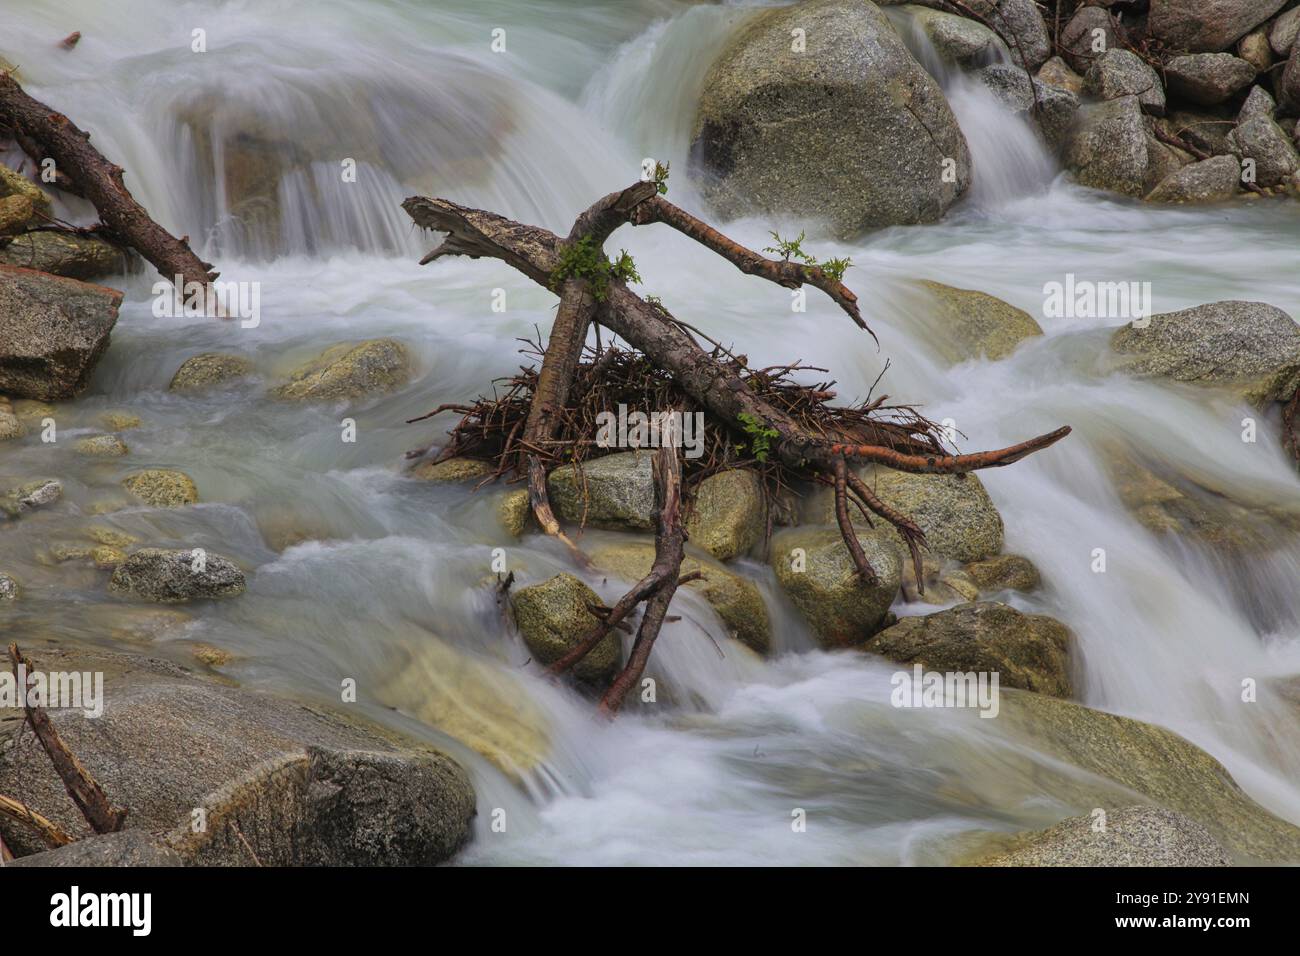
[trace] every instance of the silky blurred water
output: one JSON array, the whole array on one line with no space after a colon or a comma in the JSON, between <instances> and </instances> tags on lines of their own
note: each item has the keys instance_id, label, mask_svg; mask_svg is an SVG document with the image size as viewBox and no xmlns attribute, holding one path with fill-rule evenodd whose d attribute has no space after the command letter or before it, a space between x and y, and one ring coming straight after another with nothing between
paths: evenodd
<instances>
[{"instance_id":1,"label":"silky blurred water","mask_svg":"<svg viewBox=\"0 0 1300 956\"><path fill-rule=\"evenodd\" d=\"M777 630L778 655L761 661L726 637L713 612L694 595L682 594L651 665L673 704L627 714L612 726L592 718L591 701L538 678L493 600L490 550L503 546L521 585L566 569L615 600L625 585L577 568L562 548L538 536L507 540L494 514L493 490L470 494L402 476L402 453L440 436L441 428L402 423L443 402L468 400L521 363L518 339L548 328L556 299L498 262L446 259L428 267L415 265L434 237L418 235L397 205L414 192L438 195L566 232L574 215L604 193L637 180L643 157L671 160L670 199L705 215L689 172L688 151L694 103L706 70L728 35L753 9L742 4L327 0L103 3L61 0L9 10L1 54L18 64L28 89L91 131L95 143L127 169L127 184L160 221L190 237L229 279L261 283L261 325L154 317L145 273L110 282L127 292L109 350L87 395L59 412L60 441L0 445L0 479L54 475L66 482L64 502L2 531L3 564L28 585L16 617L32 633L143 646L175 655L205 641L238 657L225 672L248 686L336 702L340 679L355 677L365 713L451 748L472 771L480 795L478 834L467 861L564 863L936 863L959 856L965 834L1043 826L1090 807L1047 784L1049 763L998 723L951 711L900 711L888 705L894 664L817 650L768 570L753 561L742 566L764 588ZM1115 320L1067 320L1042 317L1043 283L1079 279L1151 282L1157 312L1231 297L1265 301L1300 315L1300 214L1293 203L1155 209L1086 191L1062 179L1022 120L1008 114L970 78L939 71L971 145L973 194L939 225L881 230L851 245L832 241L815 223L729 222L726 232L752 247L766 246L770 228L808 231L806 246L822 257L851 256L848 279L880 347L812 293L806 314L791 314L787 291L741 275L682 237L655 227L618 232L609 246L635 255L646 293L763 366L798 359L833 370L842 399L865 395L888 359L883 388L965 434L963 449L997 447L1070 423L1068 441L983 479L1007 524L1006 550L1032 559L1046 587L1007 599L1023 609L1058 616L1076 633L1080 699L1092 706L1151 720L1180 732L1221 759L1251 797L1300 824L1298 714L1273 692L1243 706L1239 690L1245 676L1266 687L1300 674L1300 540L1278 528L1277 544L1246 564L1151 535L1125 510L1101 464L1103 445L1134 444L1154 461L1244 501L1295 509L1298 481L1277 442L1277 421L1225 396L1109 374L1099 330ZM248 594L184 611L191 617L150 637L112 626L104 573L41 561L49 542L75 537L93 513L123 504L116 482L131 469L175 466L194 476L204 503L174 512L132 506L92 518L158 545L206 546L250 568ZM264 384L336 341L393 336L416 355L417 378L399 393L349 407L285 405L266 398ZM979 289L1028 310L1047 333L1003 361L948 364L933 331L916 321L914 278ZM515 778L419 720L422 702L465 693L446 660L470 661L479 681L500 695L475 702L487 720L523 700L546 731L541 767ZM239 351L256 361L260 379L182 396L166 390L185 357L205 351ZM145 422L124 434L132 453L125 460L87 461L70 450L106 410L130 410ZM231 150L259 160L244 167L270 179L273 201L260 210L231 208L222 177ZM1258 442L1241 441L1241 420L1259 418ZM1092 573L1093 549L1105 548L1109 569ZM356 443L343 443L340 422L356 419ZM56 47L75 28L84 37L73 52ZM509 308L492 312L492 290L504 288ZM808 812L805 833L792 831L792 811ZM206 53L192 52L193 30L205 30ZM356 161L357 182L343 182L340 166ZM505 832L490 828L496 808L507 813ZM493 30L504 29L505 52L492 52Z\"/></svg>"}]
</instances>

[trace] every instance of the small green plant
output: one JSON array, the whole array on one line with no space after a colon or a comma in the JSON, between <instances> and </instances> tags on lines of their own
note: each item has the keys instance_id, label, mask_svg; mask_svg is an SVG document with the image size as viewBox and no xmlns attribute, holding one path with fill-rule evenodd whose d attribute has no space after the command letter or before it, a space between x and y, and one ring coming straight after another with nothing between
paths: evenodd
<instances>
[{"instance_id":1,"label":"small green plant","mask_svg":"<svg viewBox=\"0 0 1300 956\"><path fill-rule=\"evenodd\" d=\"M818 260L801 247L806 234L802 231L797 239L784 241L775 230L770 233L776 243L775 246L765 247L763 251L781 256L784 261L798 260L808 267L818 267ZM822 272L834 281L841 281L845 272L852 265L850 257L833 258L820 265Z\"/></svg>"},{"instance_id":2,"label":"small green plant","mask_svg":"<svg viewBox=\"0 0 1300 956\"><path fill-rule=\"evenodd\" d=\"M808 265L816 265L816 259L808 254L802 249L801 244L805 237L805 232L801 231L799 238L792 240L783 240L777 231L771 231L770 233L777 245L765 247L763 251L780 255L784 261L791 261L792 258L800 260Z\"/></svg>"},{"instance_id":3,"label":"small green plant","mask_svg":"<svg viewBox=\"0 0 1300 956\"><path fill-rule=\"evenodd\" d=\"M579 278L587 280L593 296L596 300L602 302L607 298L610 278L614 278L626 282L641 283L633 258L623 249L617 259L612 261L605 257L589 235L573 243L563 246L560 252L560 261L551 276L550 287L553 291L558 291L563 282L570 278Z\"/></svg>"},{"instance_id":4,"label":"small green plant","mask_svg":"<svg viewBox=\"0 0 1300 956\"><path fill-rule=\"evenodd\" d=\"M770 449L770 440L780 436L778 431L764 425L752 414L742 412L737 417L750 439L750 450L756 460L760 462L766 462Z\"/></svg>"},{"instance_id":5,"label":"small green plant","mask_svg":"<svg viewBox=\"0 0 1300 956\"><path fill-rule=\"evenodd\" d=\"M849 257L829 259L821 265L822 272L828 277L836 281L842 281L845 271L853 265Z\"/></svg>"},{"instance_id":6,"label":"small green plant","mask_svg":"<svg viewBox=\"0 0 1300 956\"><path fill-rule=\"evenodd\" d=\"M660 163L656 161L655 169L653 179L657 186L658 194L665 195L668 190L667 181L669 177L670 165L668 162Z\"/></svg>"}]
</instances>

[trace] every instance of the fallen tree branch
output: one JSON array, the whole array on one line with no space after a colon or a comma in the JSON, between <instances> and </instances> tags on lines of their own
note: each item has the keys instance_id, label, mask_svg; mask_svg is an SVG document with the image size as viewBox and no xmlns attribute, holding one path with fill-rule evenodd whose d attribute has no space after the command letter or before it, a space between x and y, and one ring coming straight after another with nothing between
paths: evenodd
<instances>
[{"instance_id":1,"label":"fallen tree branch","mask_svg":"<svg viewBox=\"0 0 1300 956\"><path fill-rule=\"evenodd\" d=\"M217 276L190 248L186 239L178 239L153 220L125 186L122 168L109 161L89 142L90 136L67 117L29 96L11 75L0 72L0 121L18 133L20 144L26 141L35 144L41 159L48 157L55 161L57 171L66 174L77 186L81 194L93 204L104 223L122 243L131 247L158 269L161 275L183 291L193 283L205 291Z\"/></svg>"},{"instance_id":2,"label":"fallen tree branch","mask_svg":"<svg viewBox=\"0 0 1300 956\"><path fill-rule=\"evenodd\" d=\"M657 512L657 527L654 561L650 575L658 579L646 602L646 607L628 661L603 695L598 708L602 715L613 718L620 710L628 693L641 678L664 621L667 610L680 583L680 572L686 535L681 520L681 470L679 453L675 443L667 442L659 450L652 464L655 480Z\"/></svg>"},{"instance_id":3,"label":"fallen tree branch","mask_svg":"<svg viewBox=\"0 0 1300 956\"><path fill-rule=\"evenodd\" d=\"M113 806L98 783L61 739L43 708L30 702L27 681L33 669L30 661L23 657L16 643L10 643L8 649L14 674L23 696L27 721L46 752L68 793L94 832L98 834L120 831L128 812L126 809Z\"/></svg>"},{"instance_id":4,"label":"fallen tree branch","mask_svg":"<svg viewBox=\"0 0 1300 956\"><path fill-rule=\"evenodd\" d=\"M42 815L33 811L24 804L6 796L0 795L0 813L32 828L49 847L54 848L70 844L74 839L55 823ZM0 845L7 853L8 851L0 838ZM12 859L11 852L8 858Z\"/></svg>"},{"instance_id":5,"label":"fallen tree branch","mask_svg":"<svg viewBox=\"0 0 1300 956\"><path fill-rule=\"evenodd\" d=\"M724 362L706 352L660 302L651 303L632 292L623 281L611 276L594 319L640 352L658 369L670 375L682 392L742 436L755 428L774 437L770 449L791 473L835 483L842 465L845 469L844 485L848 486L847 467L850 462L876 463L907 472L958 474L1012 463L1067 436L1068 426L1004 449L965 455L945 454L925 422L918 437L902 428L897 448L888 429L877 433L890 438L891 445L867 443L836 433L808 429L752 385L740 360ZM490 212L463 207L444 199L411 197L402 206L419 226L449 234L444 242L420 261L425 264L447 255L498 258L549 289L567 241L544 229L519 223ZM797 278L783 267L761 265L765 258L740 246L655 195L627 209L629 220L667 222L733 261L744 263L752 273L780 284ZM914 568L920 580L919 549L924 540L914 523L855 488L854 497L895 525L913 550ZM605 231L627 205L627 197L637 195L635 186L602 199L594 216ZM864 556L853 554L857 542L850 525L840 531L861 575L874 574ZM857 302L840 294L842 308ZM804 279L808 282L808 270L794 264Z\"/></svg>"}]
</instances>

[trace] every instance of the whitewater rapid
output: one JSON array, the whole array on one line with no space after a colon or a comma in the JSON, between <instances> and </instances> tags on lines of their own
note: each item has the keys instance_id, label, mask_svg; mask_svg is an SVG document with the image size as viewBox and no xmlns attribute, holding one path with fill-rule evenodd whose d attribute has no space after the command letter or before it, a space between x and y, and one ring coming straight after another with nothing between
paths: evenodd
<instances>
[{"instance_id":1,"label":"whitewater rapid","mask_svg":"<svg viewBox=\"0 0 1300 956\"><path fill-rule=\"evenodd\" d=\"M889 705L891 664L859 654L820 652L762 564L744 561L773 608L776 654L763 662L728 640L707 605L683 593L655 650L655 667L677 703L666 715L629 714L610 727L593 720L589 701L529 674L526 648L503 625L485 581L500 534L488 497L403 478L402 453L437 436L437 426L402 424L441 403L470 399L519 365L518 340L548 328L556 299L498 262L458 259L415 265L434 240L415 231L397 205L410 193L432 193L561 231L598 196L637 180L644 157L671 161L670 199L704 215L688 169L693 103L710 61L751 8L653 0L596 6L517 0L178 3L136 0L129 16L95 0L49 0L9 12L7 48L31 93L65 110L126 168L129 188L172 231L188 235L227 278L261 283L263 320L257 328L153 316L146 273L113 282L127 292L112 344L79 410L131 409L147 423L130 435L133 461L185 469L209 502L183 511L129 515L139 533L213 548L254 568L245 597L207 608L164 642L217 644L238 655L228 674L248 686L336 702L341 675L356 678L366 714L449 748L470 768L481 803L469 862L656 863L928 863L948 861L971 831L1037 828L1083 810L1041 791L1038 758L996 724L951 713L901 713ZM1101 443L1123 438L1160 460L1264 502L1295 500L1297 480L1267 420L1251 446L1240 441L1240 420L1261 414L1224 397L1110 375L1094 361L1103 321L1044 317L1043 282L1066 276L1151 281L1157 312L1230 298L1260 299L1300 316L1299 218L1292 203L1164 211L1106 197L1065 182L1026 126L963 76L943 78L973 152L973 195L939 225L886 229L845 245L805 223L729 222L727 234L761 249L771 228L807 228L809 249L854 260L848 276L880 348L824 300L792 315L786 290L753 280L662 228L623 229L608 244L634 253L644 287L675 313L767 366L797 359L832 369L843 400L863 396L889 360L886 391L961 429L964 450L1003 446L1069 423L1075 434L1049 452L981 476L1006 523L1006 550L1032 559L1047 587L1012 604L1061 619L1074 631L1082 702L1168 726L1214 754L1256 801L1300 824L1300 716L1274 695L1242 708L1240 677L1283 681L1300 673L1300 539L1234 574L1196 546L1157 540L1125 511L1099 461ZM549 728L545 765L516 782L473 751L390 706L382 690L431 637L523 688ZM338 341L385 336L408 342L420 373L411 388L348 412L359 424L356 444L339 442L339 409L270 404L257 388L222 392L218 401L165 390L181 360L203 350L243 350L282 370ZM1032 313L1046 332L1004 361L948 365L913 315L906 282L919 277L986 291ZM230 210L217 170L232 139L249 130L303 144L310 160L275 184L275 226L252 234ZM101 583L69 577L33 592L33 614L60 636L112 641L94 617ZM3 477L56 472L70 500L92 500L115 482L99 464L29 445L0 458ZM581 574L608 600L623 587L583 572L553 543L534 536L507 547L510 564L528 582L562 570ZM264 529L281 520L308 526L327 539L271 550ZM20 563L40 545L18 524L5 547ZM84 37L72 53L55 44L74 28ZM1094 548L1108 552L1108 572L1091 571ZM804 834L789 825L797 808L813 821ZM338 177L345 159L357 161L357 183ZM507 312L491 311L491 290L506 292ZM193 30L205 30L206 53L192 52ZM497 808L511 821L504 834L491 829ZM505 29L505 52L492 52L493 29Z\"/></svg>"}]
</instances>

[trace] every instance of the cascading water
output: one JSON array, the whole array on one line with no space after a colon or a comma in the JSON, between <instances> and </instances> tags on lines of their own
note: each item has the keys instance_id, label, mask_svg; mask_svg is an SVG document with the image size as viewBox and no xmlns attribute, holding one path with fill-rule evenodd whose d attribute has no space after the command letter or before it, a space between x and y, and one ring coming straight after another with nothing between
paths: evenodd
<instances>
[{"instance_id":1,"label":"cascading water","mask_svg":"<svg viewBox=\"0 0 1300 956\"><path fill-rule=\"evenodd\" d=\"M889 704L891 664L861 654L820 652L762 564L742 562L773 608L776 654L764 662L727 638L712 611L693 594L680 594L651 664L674 704L662 718L632 712L608 727L592 719L590 702L531 674L522 642L503 627L489 586L491 549L501 543L490 496L403 479L400 457L437 428L400 424L443 402L467 400L519 363L516 340L549 326L555 299L499 263L458 259L415 267L431 240L413 231L397 204L409 193L440 195L562 231L595 198L636 179L644 156L671 160L673 201L702 212L687 170L692 106L712 57L750 9L652 0L580 10L564 2L331 0L303 9L292 3L142 3L129 21L97 2L68 0L10 11L5 50L33 94L67 111L127 170L129 187L166 226L189 235L226 276L262 283L261 326L152 316L149 275L127 277L121 319L89 394L76 404L83 430L103 410L128 408L146 421L132 436L133 464L183 467L203 489L204 504L177 511L115 511L116 524L146 540L209 547L256 569L243 599L214 605L154 639L152 653L208 641L237 655L227 673L249 686L333 701L341 675L356 678L367 714L450 749L472 772L480 799L478 832L466 862L921 863L951 861L970 832L1040 827L1088 808L1046 779L1083 779L999 725L950 711L902 714ZM1152 281L1158 311L1229 298L1260 298L1300 315L1300 280L1290 266L1300 222L1289 208L1165 211L1112 201L1061 181L1028 127L967 76L941 69L913 36L914 50L941 79L972 148L975 182L971 197L938 226L884 230L847 245L809 229L808 248L854 259L848 278L882 344L879 350L825 301L792 316L784 291L741 275L665 229L623 230L615 238L670 309L767 365L798 359L833 370L843 399L864 396L888 357L887 391L957 425L972 446L998 447L1069 422L1076 433L1053 450L983 477L1007 524L1007 550L1033 559L1048 587L1007 600L1071 625L1084 703L1164 724L1213 753L1256 801L1300 824L1300 744L1295 706L1275 692L1241 706L1241 676L1272 688L1300 673L1300 538L1289 531L1250 566L1226 568L1206 548L1157 540L1132 520L1098 461L1119 440L1239 498L1294 508L1296 479L1266 421L1253 445L1240 441L1240 420L1260 414L1226 399L1112 375L1096 363L1101 321L1041 317L1043 277L1110 277L1118 267ZM201 350L247 351L269 376L335 341L391 335L411 344L421 373L411 388L352 410L358 441L339 442L339 409L273 404L254 388L195 398L165 390L181 360ZM982 290L1038 315L1046 333L1001 362L946 363L904 282L919 277ZM48 568L31 558L43 545L21 522L6 534L5 554L32 583L23 619L69 638L116 641L95 572ZM115 467L78 459L60 446L5 450L2 478L57 472L71 501L112 501ZM625 587L576 569L562 548L534 535L508 548L512 569L529 582L562 570L580 574L608 601ZM771 222L728 223L737 240L761 249ZM53 46L72 26L84 39L71 54ZM791 833L791 808L809 811L808 833ZM491 831L492 809L507 810L508 832ZM1091 572L1093 549L1107 550L1108 572ZM192 53L192 29L204 29L208 52ZM508 311L491 311L494 288L506 290ZM505 52L490 48L496 28L505 29Z\"/></svg>"}]
</instances>

